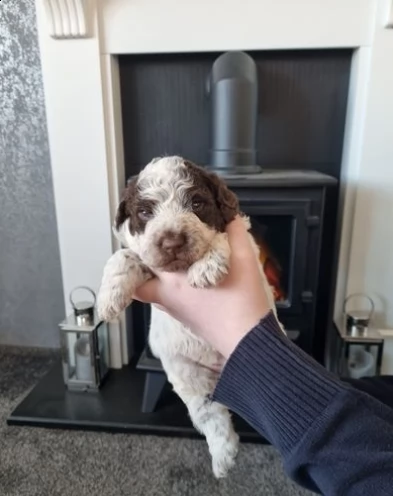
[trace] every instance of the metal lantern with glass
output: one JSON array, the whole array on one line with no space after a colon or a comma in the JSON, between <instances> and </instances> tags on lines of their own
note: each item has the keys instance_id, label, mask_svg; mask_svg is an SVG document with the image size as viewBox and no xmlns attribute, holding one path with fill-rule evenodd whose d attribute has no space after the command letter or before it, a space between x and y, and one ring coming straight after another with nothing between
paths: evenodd
<instances>
[{"instance_id":1,"label":"metal lantern with glass","mask_svg":"<svg viewBox=\"0 0 393 496\"><path fill-rule=\"evenodd\" d=\"M62 360L64 381L68 389L82 391L98 391L104 380L109 370L109 344L108 325L104 322L99 320L95 308L96 296L93 290L85 286L78 286L70 293L70 302L74 312L59 324L61 340ZM74 296L77 291L88 291L93 298L92 300L74 302Z\"/></svg>"},{"instance_id":2,"label":"metal lantern with glass","mask_svg":"<svg viewBox=\"0 0 393 496\"><path fill-rule=\"evenodd\" d=\"M344 302L343 312L341 321L335 323L339 339L338 361L336 369L337 373L343 377L347 376L357 379L362 377L380 375L384 345L384 339L378 331L372 324L372 317L374 313L374 302L369 296L363 293L355 293L348 296ZM369 310L361 310L357 308L349 310L349 302L361 298L368 302Z\"/></svg>"}]
</instances>

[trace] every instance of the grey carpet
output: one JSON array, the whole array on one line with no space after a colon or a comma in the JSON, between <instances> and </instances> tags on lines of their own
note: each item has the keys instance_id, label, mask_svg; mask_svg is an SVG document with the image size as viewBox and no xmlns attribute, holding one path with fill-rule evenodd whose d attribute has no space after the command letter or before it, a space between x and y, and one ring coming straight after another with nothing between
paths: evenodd
<instances>
[{"instance_id":1,"label":"grey carpet","mask_svg":"<svg viewBox=\"0 0 393 496\"><path fill-rule=\"evenodd\" d=\"M0 347L0 496L96 496L222 496L300 496L310 494L298 488L288 480L282 469L281 461L273 448L259 445L242 445L235 468L226 479L217 482L211 474L210 461L205 442L196 440L117 434L39 429L27 427L11 427L6 425L6 418L18 402L47 370L53 361L54 355L49 352Z\"/></svg>"}]
</instances>

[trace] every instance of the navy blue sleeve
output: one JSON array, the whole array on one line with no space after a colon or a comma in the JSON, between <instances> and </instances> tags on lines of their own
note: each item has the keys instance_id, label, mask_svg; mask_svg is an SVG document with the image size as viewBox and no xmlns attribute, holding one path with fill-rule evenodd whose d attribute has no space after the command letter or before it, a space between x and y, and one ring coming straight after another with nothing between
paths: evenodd
<instances>
[{"instance_id":1,"label":"navy blue sleeve","mask_svg":"<svg viewBox=\"0 0 393 496\"><path fill-rule=\"evenodd\" d=\"M213 400L222 403L242 417L279 450L283 458L285 468L289 476L302 486L327 496L393 495L393 410L370 396L339 380L283 335L271 311L258 325L243 338L227 362L213 396Z\"/></svg>"}]
</instances>

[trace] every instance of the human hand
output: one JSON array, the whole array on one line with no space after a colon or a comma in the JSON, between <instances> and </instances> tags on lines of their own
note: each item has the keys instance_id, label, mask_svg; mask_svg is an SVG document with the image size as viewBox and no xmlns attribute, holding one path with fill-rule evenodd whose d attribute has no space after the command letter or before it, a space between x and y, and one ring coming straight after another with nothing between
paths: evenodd
<instances>
[{"instance_id":1,"label":"human hand","mask_svg":"<svg viewBox=\"0 0 393 496\"><path fill-rule=\"evenodd\" d=\"M266 293L263 286L257 260L249 238L249 234L241 218L237 217L227 228L229 243L231 248L230 269L226 278L216 287L205 289L192 288L187 281L187 274L162 272L156 273L157 277L148 281L138 289L135 295L135 299L145 302L155 304L188 327L195 333L207 341L225 357L229 357L239 342L259 321L270 310Z\"/></svg>"}]
</instances>

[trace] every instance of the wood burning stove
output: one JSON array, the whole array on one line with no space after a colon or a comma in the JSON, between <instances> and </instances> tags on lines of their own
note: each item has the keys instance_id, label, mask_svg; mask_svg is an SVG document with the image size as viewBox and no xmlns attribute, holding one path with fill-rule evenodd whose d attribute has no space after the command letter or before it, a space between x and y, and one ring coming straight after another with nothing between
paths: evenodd
<instances>
[{"instance_id":1,"label":"wood burning stove","mask_svg":"<svg viewBox=\"0 0 393 496\"><path fill-rule=\"evenodd\" d=\"M325 200L327 189L335 188L337 181L332 177L321 173L308 171L266 171L260 174L226 176L226 183L239 197L241 210L250 216L253 234L260 248L260 259L268 279L275 292L278 315L286 330L289 338L305 351L318 359L321 344L325 341L325 329L316 326L316 317L322 255L321 247L323 231ZM136 367L146 372L145 386L142 408L145 413L154 411L165 384L165 377L158 360L155 359L146 345ZM134 328L144 328L144 336L147 341L150 314L148 306L144 305L143 311L130 315L134 320Z\"/></svg>"}]
</instances>

